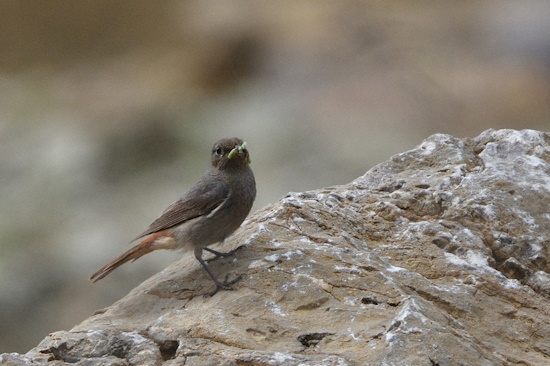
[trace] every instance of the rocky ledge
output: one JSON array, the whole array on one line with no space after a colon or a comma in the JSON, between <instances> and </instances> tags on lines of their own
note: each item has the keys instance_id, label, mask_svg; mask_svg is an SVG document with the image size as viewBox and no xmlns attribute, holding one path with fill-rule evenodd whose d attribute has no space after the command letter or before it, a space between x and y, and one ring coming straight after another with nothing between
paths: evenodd
<instances>
[{"instance_id":1,"label":"rocky ledge","mask_svg":"<svg viewBox=\"0 0 550 366\"><path fill-rule=\"evenodd\" d=\"M191 253L148 280L107 309L103 309L69 331L54 332L26 354L1 354L1 365L53 364L110 365L491 365L511 364L538 365L550 364L550 205L550 134L536 131L490 130L473 139L460 139L440 134L432 136L415 149L394 156L347 185L290 195L252 215L222 249L227 250L242 246L234 259L222 259L211 266L221 278L225 272L243 274L234 291L223 291L210 298L203 296L213 285Z\"/></svg>"}]
</instances>

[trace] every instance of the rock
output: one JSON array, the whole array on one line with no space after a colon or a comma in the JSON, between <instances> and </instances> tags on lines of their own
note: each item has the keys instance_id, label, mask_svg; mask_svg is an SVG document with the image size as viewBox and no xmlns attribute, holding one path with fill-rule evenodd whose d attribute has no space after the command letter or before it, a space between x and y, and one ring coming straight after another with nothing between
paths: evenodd
<instances>
[{"instance_id":1,"label":"rock","mask_svg":"<svg viewBox=\"0 0 550 366\"><path fill-rule=\"evenodd\" d=\"M550 360L550 281L548 255L550 244L550 134L529 130L489 130L474 139L460 139L438 133L413 150L396 155L347 185L288 195L275 204L253 214L221 250L230 250L242 244L234 259L223 259L212 265L218 275L239 273L245 275L232 291L222 291L210 298L202 296L212 290L212 283L190 253L130 292L126 297L95 314L71 330L52 333L25 355L9 354L0 355L0 365L56 364L117 365L444 365L547 364Z\"/></svg>"}]
</instances>

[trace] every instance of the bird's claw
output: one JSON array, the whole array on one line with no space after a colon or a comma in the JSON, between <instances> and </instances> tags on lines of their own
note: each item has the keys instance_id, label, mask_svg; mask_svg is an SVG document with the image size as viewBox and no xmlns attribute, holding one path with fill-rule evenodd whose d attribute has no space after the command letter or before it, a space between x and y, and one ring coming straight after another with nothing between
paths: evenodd
<instances>
[{"instance_id":1,"label":"bird's claw","mask_svg":"<svg viewBox=\"0 0 550 366\"><path fill-rule=\"evenodd\" d=\"M204 248L204 250L205 250L215 255L213 257L205 260L205 262L210 264L211 263L221 258L231 257L235 257L236 253L236 252L240 247L226 253L220 252L217 251L209 248Z\"/></svg>"},{"instance_id":2,"label":"bird's claw","mask_svg":"<svg viewBox=\"0 0 550 366\"><path fill-rule=\"evenodd\" d=\"M242 279L242 275L237 276L236 278L230 281L228 281L229 274L226 274L224 281L222 282L215 280L216 288L212 291L204 295L206 297L211 297L221 290L227 290L231 291L235 289L229 286L237 282Z\"/></svg>"}]
</instances>

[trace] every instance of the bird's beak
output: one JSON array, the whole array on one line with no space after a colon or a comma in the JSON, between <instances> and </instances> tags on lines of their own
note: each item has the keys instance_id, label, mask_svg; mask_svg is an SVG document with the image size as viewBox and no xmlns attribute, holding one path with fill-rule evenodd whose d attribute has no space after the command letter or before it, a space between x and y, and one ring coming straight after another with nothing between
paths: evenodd
<instances>
[{"instance_id":1,"label":"bird's beak","mask_svg":"<svg viewBox=\"0 0 550 366\"><path fill-rule=\"evenodd\" d=\"M236 154L243 154L243 153L246 149L247 142L243 142L240 146L238 145L237 145L229 152L228 156L228 160L229 160ZM251 161L251 160L249 155L247 153L247 160L250 165Z\"/></svg>"}]
</instances>

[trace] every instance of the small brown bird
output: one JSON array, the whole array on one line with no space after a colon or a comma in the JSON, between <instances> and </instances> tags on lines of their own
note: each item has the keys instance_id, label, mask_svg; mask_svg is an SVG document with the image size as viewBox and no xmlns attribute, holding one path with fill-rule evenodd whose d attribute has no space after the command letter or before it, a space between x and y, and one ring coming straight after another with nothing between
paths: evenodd
<instances>
[{"instance_id":1,"label":"small brown bird","mask_svg":"<svg viewBox=\"0 0 550 366\"><path fill-rule=\"evenodd\" d=\"M230 286L239 280L241 276L231 281L219 281L213 274L202 257L203 248L216 256L206 261L210 262L222 257L233 255L233 252L221 253L206 247L215 243L222 242L238 228L249 213L254 201L256 193L255 179L250 166L250 158L245 142L238 138L225 138L217 142L212 148L211 165L201 178L182 197L166 208L158 218L142 233L131 241L146 237L141 242L99 270L90 277L91 281L95 282L105 277L115 269L130 260L134 261L147 253L160 249L193 249L195 256L216 285L216 289L209 295L213 295L221 289L231 290Z\"/></svg>"}]
</instances>

